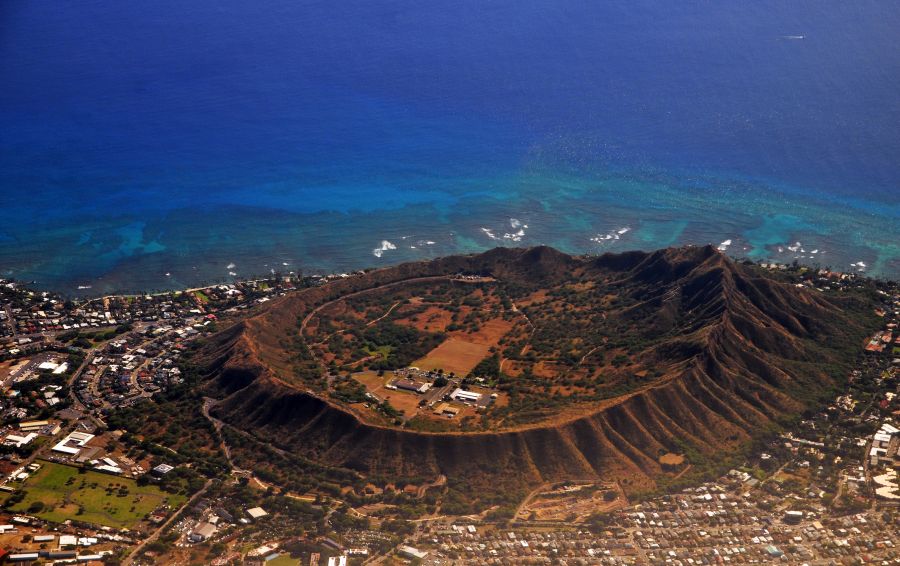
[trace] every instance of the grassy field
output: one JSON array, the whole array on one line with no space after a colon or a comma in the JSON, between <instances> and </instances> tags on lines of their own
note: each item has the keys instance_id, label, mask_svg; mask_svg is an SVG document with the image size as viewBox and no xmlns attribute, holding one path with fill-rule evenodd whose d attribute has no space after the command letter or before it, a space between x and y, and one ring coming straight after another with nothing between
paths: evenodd
<instances>
[{"instance_id":1,"label":"grassy field","mask_svg":"<svg viewBox=\"0 0 900 566\"><path fill-rule=\"evenodd\" d=\"M140 486L133 480L92 471L80 473L78 468L54 463L41 461L42 468L26 481L24 486L25 498L9 509L15 512L32 514L46 520L59 523L69 519L118 528L133 528L148 514L164 503L176 508L184 503L186 497L164 492L154 485ZM28 510L37 502L43 503L43 509L37 513Z\"/></svg>"},{"instance_id":2,"label":"grassy field","mask_svg":"<svg viewBox=\"0 0 900 566\"><path fill-rule=\"evenodd\" d=\"M377 398L387 400L396 409L404 413L407 418L414 416L417 412L419 402L422 397L410 392L386 389L385 384L393 378L390 373L379 377L375 371L366 371L353 374L354 379L365 386L368 392L374 394Z\"/></svg>"},{"instance_id":3,"label":"grassy field","mask_svg":"<svg viewBox=\"0 0 900 566\"><path fill-rule=\"evenodd\" d=\"M376 394L380 392L384 389L384 385L393 377L387 373L383 375L379 376L377 371L370 371L355 372L352 377L364 385L368 391Z\"/></svg>"},{"instance_id":4,"label":"grassy field","mask_svg":"<svg viewBox=\"0 0 900 566\"><path fill-rule=\"evenodd\" d=\"M282 554L277 557L273 559L266 562L267 566L298 566L301 564L301 560L296 558L291 558L289 554Z\"/></svg>"},{"instance_id":5,"label":"grassy field","mask_svg":"<svg viewBox=\"0 0 900 566\"><path fill-rule=\"evenodd\" d=\"M442 369L447 373L453 372L459 376L465 376L484 358L488 355L491 344L485 343L474 343L455 337L450 337L430 352L423 358L411 364L423 370L431 370Z\"/></svg>"},{"instance_id":6,"label":"grassy field","mask_svg":"<svg viewBox=\"0 0 900 566\"><path fill-rule=\"evenodd\" d=\"M386 345L375 348L366 348L368 355L373 356L377 355L384 359L386 359L390 354L393 347Z\"/></svg>"}]
</instances>

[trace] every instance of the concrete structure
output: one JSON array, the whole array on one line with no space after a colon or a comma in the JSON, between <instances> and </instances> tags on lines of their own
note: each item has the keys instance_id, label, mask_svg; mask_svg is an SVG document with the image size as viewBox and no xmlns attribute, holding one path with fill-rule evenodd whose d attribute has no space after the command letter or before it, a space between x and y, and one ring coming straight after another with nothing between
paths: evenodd
<instances>
[{"instance_id":1,"label":"concrete structure","mask_svg":"<svg viewBox=\"0 0 900 566\"><path fill-rule=\"evenodd\" d=\"M403 557L410 559L415 559L422 560L426 557L428 553L407 545L403 545L398 548L398 553Z\"/></svg>"},{"instance_id":2,"label":"concrete structure","mask_svg":"<svg viewBox=\"0 0 900 566\"><path fill-rule=\"evenodd\" d=\"M472 392L457 388L451 393L450 398L461 402L470 403L476 403L480 401L483 396L481 393Z\"/></svg>"},{"instance_id":3,"label":"concrete structure","mask_svg":"<svg viewBox=\"0 0 900 566\"><path fill-rule=\"evenodd\" d=\"M28 444L38 436L35 432L31 432L24 436L9 434L4 441L4 444L18 448L20 448Z\"/></svg>"},{"instance_id":4,"label":"concrete structure","mask_svg":"<svg viewBox=\"0 0 900 566\"><path fill-rule=\"evenodd\" d=\"M430 388L430 384L409 379L396 379L389 384L388 388L410 391L421 394L427 392Z\"/></svg>"},{"instance_id":5,"label":"concrete structure","mask_svg":"<svg viewBox=\"0 0 900 566\"><path fill-rule=\"evenodd\" d=\"M260 507L255 507L257 508L252 508L247 510L248 515L255 520L264 517L268 515L268 513Z\"/></svg>"},{"instance_id":6,"label":"concrete structure","mask_svg":"<svg viewBox=\"0 0 900 566\"><path fill-rule=\"evenodd\" d=\"M174 468L173 466L163 463L161 463L152 469L152 474L159 476L163 476L171 472Z\"/></svg>"},{"instance_id":7,"label":"concrete structure","mask_svg":"<svg viewBox=\"0 0 900 566\"><path fill-rule=\"evenodd\" d=\"M873 481L877 486L875 490L876 495L881 498L894 501L900 501L900 484L898 484L898 475L895 470L889 469L886 473L873 477Z\"/></svg>"},{"instance_id":8,"label":"concrete structure","mask_svg":"<svg viewBox=\"0 0 900 566\"><path fill-rule=\"evenodd\" d=\"M19 424L19 429L23 431L33 431L44 427L50 424L49 421L43 420L38 421L33 421L23 422Z\"/></svg>"},{"instance_id":9,"label":"concrete structure","mask_svg":"<svg viewBox=\"0 0 900 566\"><path fill-rule=\"evenodd\" d=\"M81 448L85 446L95 435L74 431L58 443L52 448L53 451L75 456L80 452Z\"/></svg>"},{"instance_id":10,"label":"concrete structure","mask_svg":"<svg viewBox=\"0 0 900 566\"><path fill-rule=\"evenodd\" d=\"M61 548L71 546L76 546L78 541L76 536L72 535L61 535L59 538L59 547Z\"/></svg>"},{"instance_id":11,"label":"concrete structure","mask_svg":"<svg viewBox=\"0 0 900 566\"><path fill-rule=\"evenodd\" d=\"M195 528L189 537L192 542L201 542L205 541L215 534L216 530L216 526L206 522Z\"/></svg>"},{"instance_id":12,"label":"concrete structure","mask_svg":"<svg viewBox=\"0 0 900 566\"><path fill-rule=\"evenodd\" d=\"M440 403L435 407L434 412L435 414L449 417L451 418L457 415L460 411L460 409L451 405L447 403Z\"/></svg>"}]
</instances>

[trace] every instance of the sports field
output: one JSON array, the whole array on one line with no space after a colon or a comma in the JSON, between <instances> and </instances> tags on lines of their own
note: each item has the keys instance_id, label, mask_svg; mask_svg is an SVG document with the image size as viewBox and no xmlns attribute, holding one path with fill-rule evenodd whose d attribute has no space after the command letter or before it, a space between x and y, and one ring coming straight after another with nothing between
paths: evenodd
<instances>
[{"instance_id":1,"label":"sports field","mask_svg":"<svg viewBox=\"0 0 900 566\"><path fill-rule=\"evenodd\" d=\"M296 558L292 558L289 554L284 553L279 555L275 558L268 560L266 563L267 566L300 566L301 560Z\"/></svg>"},{"instance_id":2,"label":"sports field","mask_svg":"<svg viewBox=\"0 0 900 566\"><path fill-rule=\"evenodd\" d=\"M26 494L24 499L10 508L11 511L33 515L49 521L60 523L68 519L117 528L133 528L148 514L165 503L175 509L184 503L185 497L164 492L154 485L140 486L133 480L93 471L79 472L79 468L40 460L42 468L27 479L23 487Z\"/></svg>"}]
</instances>

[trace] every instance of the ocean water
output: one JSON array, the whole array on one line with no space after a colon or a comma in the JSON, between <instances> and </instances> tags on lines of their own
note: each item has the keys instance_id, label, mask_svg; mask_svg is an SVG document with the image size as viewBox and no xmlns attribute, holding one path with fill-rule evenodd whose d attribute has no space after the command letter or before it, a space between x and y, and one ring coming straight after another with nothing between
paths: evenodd
<instances>
[{"instance_id":1,"label":"ocean water","mask_svg":"<svg viewBox=\"0 0 900 566\"><path fill-rule=\"evenodd\" d=\"M709 242L736 256L801 262L888 277L900 277L900 4L874 1L711 3L703 1L625 0L574 2L545 0L433 2L162 0L151 4L92 0L71 3L9 0L0 6L0 277L14 277L71 295L174 288L280 271L341 271L506 245L549 244L577 254Z\"/></svg>"}]
</instances>

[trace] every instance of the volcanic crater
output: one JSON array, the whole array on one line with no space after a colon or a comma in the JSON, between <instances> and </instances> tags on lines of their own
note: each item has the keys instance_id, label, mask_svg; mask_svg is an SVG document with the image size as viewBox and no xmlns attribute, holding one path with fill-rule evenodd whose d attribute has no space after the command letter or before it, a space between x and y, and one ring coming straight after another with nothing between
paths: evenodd
<instances>
[{"instance_id":1,"label":"volcanic crater","mask_svg":"<svg viewBox=\"0 0 900 566\"><path fill-rule=\"evenodd\" d=\"M748 446L752 440L811 409L842 380L866 330L856 314L860 305L784 282L756 266L739 263L707 245L576 258L547 247L520 249L499 248L477 255L451 257L375 270L295 292L270 302L207 341L195 358L204 369L206 394L215 399L210 413L227 426L275 448L283 455L373 480L426 482L440 477L478 493L516 492L550 482L578 479L617 480L630 492L652 488L661 480ZM458 372L440 372L440 377L465 389L482 392L496 401L453 418L433 414L446 397L412 404L402 412L383 396L418 395L376 387L393 379L395 370L412 366L425 373L422 363L454 365ZM488 342L482 351L459 346Z\"/></svg>"}]
</instances>

